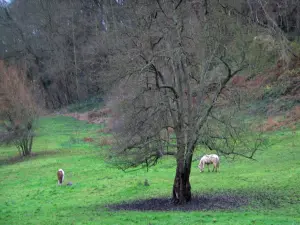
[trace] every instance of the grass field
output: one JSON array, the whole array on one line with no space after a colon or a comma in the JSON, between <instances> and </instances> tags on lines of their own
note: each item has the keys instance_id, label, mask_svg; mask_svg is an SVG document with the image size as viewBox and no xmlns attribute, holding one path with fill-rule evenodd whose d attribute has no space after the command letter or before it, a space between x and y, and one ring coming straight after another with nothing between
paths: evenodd
<instances>
[{"instance_id":1,"label":"grass field","mask_svg":"<svg viewBox=\"0 0 300 225\"><path fill-rule=\"evenodd\" d=\"M192 170L191 179L193 193L214 193L235 192L253 197L250 205L233 210L202 211L184 212L169 212L113 211L107 208L107 204L113 204L128 200L144 199L164 196L169 198L175 171L175 161L171 158L166 158L148 172L144 170L125 172L117 169L107 162L105 158L105 147L99 147L83 141L84 137L99 139L101 134L97 132L101 127L67 117L44 117L38 123L37 137L35 140L33 150L37 155L20 162L4 162L18 153L14 147L0 147L0 171L1 175L0 194L0 224L6 225L21 224L154 224L288 224L300 224L300 129L293 133L285 129L268 134L270 146L256 155L257 161L252 161L244 159L239 161L229 161L221 157L220 173L204 173L200 174L195 160ZM56 171L62 167L66 172L65 183L72 180L73 186L57 186ZM150 186L143 185L145 178L149 181ZM257 195L261 197L256 200Z\"/></svg>"}]
</instances>

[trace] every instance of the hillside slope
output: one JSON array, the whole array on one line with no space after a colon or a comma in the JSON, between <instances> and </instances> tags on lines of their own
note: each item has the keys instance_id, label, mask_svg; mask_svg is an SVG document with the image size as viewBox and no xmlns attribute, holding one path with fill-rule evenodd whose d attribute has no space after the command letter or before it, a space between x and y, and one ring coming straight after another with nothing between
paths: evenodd
<instances>
[{"instance_id":1,"label":"hillside slope","mask_svg":"<svg viewBox=\"0 0 300 225\"><path fill-rule=\"evenodd\" d=\"M144 169L125 173L112 166L107 160L105 152L107 146L98 147L91 142L85 142L84 138L89 137L97 140L106 135L98 131L104 127L95 124L91 124L68 117L56 116L42 118L39 123L40 126L33 151L37 155L20 162L2 162L0 169L1 176L0 187L0 224L129 224L213 224L217 223L226 224L300 224L300 197L299 193L300 155L300 132L299 128L293 132L283 130L269 133L270 146L262 151L257 152L256 161L244 159L233 161L221 158L220 173L199 173L196 162L192 165L191 181L193 193L214 195L227 194L237 194L245 196L249 201L247 205L234 209L184 212L178 211L159 212L153 211L119 211L107 209L108 205L128 201L161 197L170 198L174 175L175 160L171 158L166 158L148 172ZM64 186L57 186L56 171L62 167L66 172L65 182ZM16 154L15 148L0 148L1 159L6 159ZM72 186L65 186L68 181L72 181ZM144 185L145 179L148 179L149 186ZM196 154L204 154L203 149Z\"/></svg>"}]
</instances>

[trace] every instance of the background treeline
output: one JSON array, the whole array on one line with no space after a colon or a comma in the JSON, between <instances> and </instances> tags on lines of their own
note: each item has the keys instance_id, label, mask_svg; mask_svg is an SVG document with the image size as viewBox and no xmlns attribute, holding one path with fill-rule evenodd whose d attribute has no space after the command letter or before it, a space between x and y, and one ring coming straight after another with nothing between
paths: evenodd
<instances>
[{"instance_id":1,"label":"background treeline","mask_svg":"<svg viewBox=\"0 0 300 225\"><path fill-rule=\"evenodd\" d=\"M124 60L125 55L123 51L118 52L116 46L123 38L127 38L123 27L141 27L136 22L136 14L127 6L131 4L143 6L148 2L131 0L74 0L70 1L54 0L50 1L46 0L14 0L9 4L2 0L0 4L0 28L1 32L0 51L0 59L7 64L20 66L25 71L22 75L35 87L35 94L38 98L39 104L49 109L54 109L92 97L103 95L109 83L115 79L114 74L119 67L114 65ZM271 28L276 24L290 41L299 38L300 32L300 0L274 0L270 1L260 0L240 0L236 1L230 0L213 1L207 0L190 1L193 5L195 12L198 16L208 15L215 4L219 4L228 15L234 15L239 14L239 18L252 22L263 28ZM149 19L149 15L155 17L157 12L148 7L149 12L145 12L145 21ZM157 0L158 3L164 2Z\"/></svg>"}]
</instances>

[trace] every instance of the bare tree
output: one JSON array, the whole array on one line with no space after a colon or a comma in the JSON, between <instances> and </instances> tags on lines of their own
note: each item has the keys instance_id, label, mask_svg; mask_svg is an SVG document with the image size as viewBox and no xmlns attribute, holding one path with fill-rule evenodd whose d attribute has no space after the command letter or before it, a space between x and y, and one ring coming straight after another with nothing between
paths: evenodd
<instances>
[{"instance_id":1,"label":"bare tree","mask_svg":"<svg viewBox=\"0 0 300 225\"><path fill-rule=\"evenodd\" d=\"M32 96L30 88L30 84L25 80L21 70L14 68L10 67L6 67L2 61L0 61L0 104L1 108L0 113L0 124L1 130L0 137L1 143L14 143L18 149L21 156L26 156L31 154L32 147L34 135L34 122L38 115L38 109Z\"/></svg>"},{"instance_id":2,"label":"bare tree","mask_svg":"<svg viewBox=\"0 0 300 225\"><path fill-rule=\"evenodd\" d=\"M221 6L218 1L207 1L207 5L203 6L197 1L138 1L125 1L122 6L124 10L124 21L117 26L123 38L113 42L112 53L110 62L114 67L113 74L119 74L120 85L113 90L115 109L120 116L115 126L116 138L117 142L114 151L119 166L124 169L141 165L148 166L155 165L159 158L166 155L175 156L177 164L172 193L173 202L182 204L191 200L191 187L189 179L191 170L192 160L196 146L200 144L225 155L238 155L252 159L261 142L248 133L247 128L238 118L242 105L240 91L230 85L231 79L254 62L248 54L249 50L249 45L252 41L257 27L251 23L246 24L236 15L229 15ZM170 134L170 130L174 130L174 134ZM128 22L130 17L135 19Z\"/></svg>"}]
</instances>

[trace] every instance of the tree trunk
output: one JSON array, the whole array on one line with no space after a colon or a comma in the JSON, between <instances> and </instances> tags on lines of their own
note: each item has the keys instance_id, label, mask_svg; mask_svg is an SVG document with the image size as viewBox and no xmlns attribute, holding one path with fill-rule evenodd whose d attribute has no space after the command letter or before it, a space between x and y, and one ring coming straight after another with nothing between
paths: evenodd
<instances>
[{"instance_id":1,"label":"tree trunk","mask_svg":"<svg viewBox=\"0 0 300 225\"><path fill-rule=\"evenodd\" d=\"M23 138L20 142L16 144L21 156L26 157L24 156L29 156L31 154L32 148L33 139L33 135L31 134L32 133L28 134L28 136Z\"/></svg>"},{"instance_id":2,"label":"tree trunk","mask_svg":"<svg viewBox=\"0 0 300 225\"><path fill-rule=\"evenodd\" d=\"M173 202L176 204L185 204L185 203L190 201L191 199L191 187L189 179L190 177L190 169L191 165L190 164L186 164L185 159L185 152L186 148L185 143L185 139L184 132L180 129L176 132L177 138L177 164L176 173L173 186Z\"/></svg>"},{"instance_id":3,"label":"tree trunk","mask_svg":"<svg viewBox=\"0 0 300 225\"><path fill-rule=\"evenodd\" d=\"M184 204L190 201L191 199L191 187L189 179L190 177L190 170L185 170L182 172L180 172L181 165L179 165L177 164L176 174L175 176L173 188L173 202L176 204Z\"/></svg>"},{"instance_id":4,"label":"tree trunk","mask_svg":"<svg viewBox=\"0 0 300 225\"><path fill-rule=\"evenodd\" d=\"M78 101L82 100L80 98L79 89L78 72L77 64L76 47L75 31L74 20L74 15L72 11L72 33L73 49L73 55L74 59L75 73L76 89L77 99ZM70 2L72 5L71 1Z\"/></svg>"}]
</instances>

